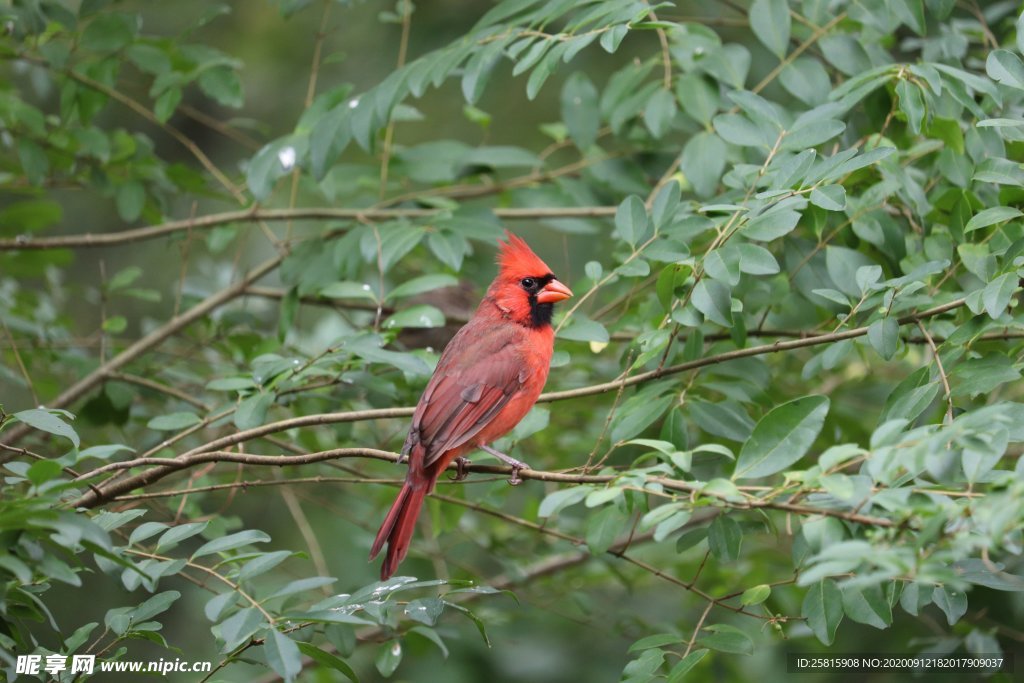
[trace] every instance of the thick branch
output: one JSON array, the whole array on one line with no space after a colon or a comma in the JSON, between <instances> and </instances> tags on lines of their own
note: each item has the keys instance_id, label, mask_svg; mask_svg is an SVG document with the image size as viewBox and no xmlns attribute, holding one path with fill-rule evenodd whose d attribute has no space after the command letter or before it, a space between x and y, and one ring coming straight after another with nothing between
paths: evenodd
<instances>
[{"instance_id":1,"label":"thick branch","mask_svg":"<svg viewBox=\"0 0 1024 683\"><path fill-rule=\"evenodd\" d=\"M312 219L378 221L406 218L430 218L439 214L440 210L417 208L374 208L354 209L323 207L311 207L288 209L261 209L254 206L253 208L220 213L116 232L35 238L23 236L0 240L0 251L13 250L104 247L122 245L185 231L210 228L226 224L263 221L270 222ZM614 217L617 206L594 206L590 207L517 208L492 208L495 217L507 220L549 218L584 217Z\"/></svg>"},{"instance_id":2,"label":"thick branch","mask_svg":"<svg viewBox=\"0 0 1024 683\"><path fill-rule=\"evenodd\" d=\"M122 479L101 488L102 497L93 492L86 493L75 505L93 507L113 497L146 485L180 468L176 461L185 461L199 454L220 450L265 435L300 427L346 422L412 416L414 407L340 412L297 417L234 433L193 449L168 461L161 468ZM538 401L550 402L600 394L687 371L736 359L824 344L866 335L869 328L865 326L849 330L740 349L677 365L636 375L623 380L617 380L566 391L543 394ZM964 305L965 299L958 299L951 302L899 318L899 325L915 324L919 320L936 316ZM546 479L553 482L559 479Z\"/></svg>"},{"instance_id":3,"label":"thick branch","mask_svg":"<svg viewBox=\"0 0 1024 683\"><path fill-rule=\"evenodd\" d=\"M398 463L399 454L370 448L341 448L300 455L261 455L220 451L203 452L180 456L174 459L142 458L105 465L81 476L75 481L83 481L106 472L140 466L155 465L152 469L128 479L115 481L101 489L94 489L74 503L74 507L94 507L135 488L151 484L179 470L210 462L227 462L258 466L297 466L347 458L366 458ZM649 483L658 484L665 489L682 493L704 495L717 499L724 506L737 509L775 509L803 515L821 515L835 517L856 523L888 528L895 525L891 520L838 510L764 500L752 496L743 500L732 499L723 494L712 492L704 493L701 486L675 479L654 476L646 478ZM615 482L619 475L591 475L523 469L518 471L520 478L525 479L560 483L601 485ZM464 471L505 475L512 475L512 468L502 465L480 465L471 463L464 466ZM448 469L456 472L457 466L453 463Z\"/></svg>"}]
</instances>

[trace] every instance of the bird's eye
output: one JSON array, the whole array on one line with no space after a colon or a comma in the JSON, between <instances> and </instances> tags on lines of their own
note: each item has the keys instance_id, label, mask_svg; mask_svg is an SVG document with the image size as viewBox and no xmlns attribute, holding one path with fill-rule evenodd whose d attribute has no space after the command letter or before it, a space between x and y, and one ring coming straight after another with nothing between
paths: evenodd
<instances>
[{"instance_id":1,"label":"bird's eye","mask_svg":"<svg viewBox=\"0 0 1024 683\"><path fill-rule=\"evenodd\" d=\"M537 283L536 279L531 277L521 279L521 284L525 290L532 290L536 287Z\"/></svg>"}]
</instances>

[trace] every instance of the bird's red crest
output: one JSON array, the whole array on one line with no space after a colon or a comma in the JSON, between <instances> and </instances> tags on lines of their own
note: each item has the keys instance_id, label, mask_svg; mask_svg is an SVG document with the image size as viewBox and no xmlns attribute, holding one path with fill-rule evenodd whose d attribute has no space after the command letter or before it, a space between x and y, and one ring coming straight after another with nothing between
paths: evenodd
<instances>
[{"instance_id":1,"label":"bird's red crest","mask_svg":"<svg viewBox=\"0 0 1024 683\"><path fill-rule=\"evenodd\" d=\"M540 277L552 271L530 248L520 237L506 231L506 242L499 242L498 264L502 276L510 276L516 278L528 276Z\"/></svg>"}]
</instances>

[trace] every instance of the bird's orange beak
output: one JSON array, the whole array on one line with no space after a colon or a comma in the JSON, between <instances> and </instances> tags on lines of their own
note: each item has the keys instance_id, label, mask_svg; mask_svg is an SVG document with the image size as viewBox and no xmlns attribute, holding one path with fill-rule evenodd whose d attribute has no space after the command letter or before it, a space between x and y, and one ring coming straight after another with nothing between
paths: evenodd
<instances>
[{"instance_id":1,"label":"bird's orange beak","mask_svg":"<svg viewBox=\"0 0 1024 683\"><path fill-rule=\"evenodd\" d=\"M564 300L573 296L570 289L556 279L553 279L538 292L536 299L538 303L552 303Z\"/></svg>"}]
</instances>

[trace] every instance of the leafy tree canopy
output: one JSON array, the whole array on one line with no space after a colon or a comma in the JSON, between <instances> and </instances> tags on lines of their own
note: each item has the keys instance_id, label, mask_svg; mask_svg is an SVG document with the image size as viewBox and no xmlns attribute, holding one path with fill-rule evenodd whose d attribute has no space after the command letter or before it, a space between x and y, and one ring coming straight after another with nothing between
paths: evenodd
<instances>
[{"instance_id":1,"label":"leafy tree canopy","mask_svg":"<svg viewBox=\"0 0 1024 683\"><path fill-rule=\"evenodd\" d=\"M1024 39L1018 3L939 0L775 0L688 2L502 0L425 5L296 0L236 4L31 0L4 5L0 58L0 358L0 664L13 681L16 654L96 654L102 659L209 659L209 680L485 680L736 680L786 671L786 652L1021 653L1024 498L1021 278L1024 273ZM402 472L393 463L413 406L452 327L464 321L493 271L493 247L505 226L525 236L578 295L560 309L549 393L501 447L532 464L523 487L509 488L506 468L479 457L467 480L439 485L401 576L379 584L364 556Z\"/></svg>"}]
</instances>

